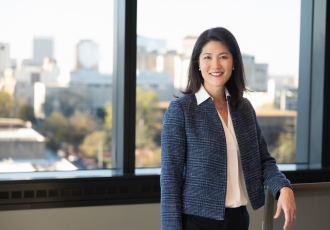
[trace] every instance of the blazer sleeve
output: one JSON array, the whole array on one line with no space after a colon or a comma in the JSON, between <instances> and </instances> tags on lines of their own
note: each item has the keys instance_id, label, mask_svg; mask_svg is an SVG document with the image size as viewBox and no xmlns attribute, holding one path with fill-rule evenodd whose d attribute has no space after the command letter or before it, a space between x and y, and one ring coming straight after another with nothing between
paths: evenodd
<instances>
[{"instance_id":1,"label":"blazer sleeve","mask_svg":"<svg viewBox=\"0 0 330 230\"><path fill-rule=\"evenodd\" d=\"M276 164L276 161L269 153L266 141L263 135L262 136L262 131L258 123L255 112L252 106L251 104L251 106L253 110L256 127L260 154L261 164L263 173L264 185L268 185L275 199L278 199L279 195L279 190L283 187L288 187L292 188L290 181L286 178L284 174L279 170Z\"/></svg>"},{"instance_id":2,"label":"blazer sleeve","mask_svg":"<svg viewBox=\"0 0 330 230\"><path fill-rule=\"evenodd\" d=\"M186 145L185 122L183 110L178 100L174 100L170 104L166 112L164 117L161 138L161 173L160 177L161 191L161 216L162 230L182 230L182 189L184 165L186 154Z\"/></svg>"}]
</instances>

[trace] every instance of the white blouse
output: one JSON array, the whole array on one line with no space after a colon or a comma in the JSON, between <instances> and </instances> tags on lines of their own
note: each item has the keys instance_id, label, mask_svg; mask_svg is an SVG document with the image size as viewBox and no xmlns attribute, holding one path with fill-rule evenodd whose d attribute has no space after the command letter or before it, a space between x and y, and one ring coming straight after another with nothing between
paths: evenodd
<instances>
[{"instance_id":1,"label":"white blouse","mask_svg":"<svg viewBox=\"0 0 330 230\"><path fill-rule=\"evenodd\" d=\"M230 113L228 108L228 128L226 125L221 116L219 112L218 113L222 123L226 138L227 152L227 187L225 207L230 207L232 208L237 207L248 204L248 197L240 158L240 154L238 145ZM208 93L202 84L200 90L195 94L197 101L198 105L210 97L213 99ZM225 88L226 97L230 95L227 89ZM227 103L228 106L228 100Z\"/></svg>"},{"instance_id":2,"label":"white blouse","mask_svg":"<svg viewBox=\"0 0 330 230\"><path fill-rule=\"evenodd\" d=\"M221 116L219 112L218 113L222 123L224 130L226 138L227 150L227 187L225 207L235 208L244 205L248 204L248 198L242 167L238 145L230 113L228 108L228 128L226 125Z\"/></svg>"}]
</instances>

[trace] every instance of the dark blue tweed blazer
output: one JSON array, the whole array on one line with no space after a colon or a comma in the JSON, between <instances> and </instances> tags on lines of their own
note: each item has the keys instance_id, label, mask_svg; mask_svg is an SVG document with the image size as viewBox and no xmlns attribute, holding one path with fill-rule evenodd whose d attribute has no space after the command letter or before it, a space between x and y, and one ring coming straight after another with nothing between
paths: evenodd
<instances>
[{"instance_id":1,"label":"dark blue tweed blazer","mask_svg":"<svg viewBox=\"0 0 330 230\"><path fill-rule=\"evenodd\" d=\"M192 94L181 97L171 102L165 114L162 131L161 142L162 151L161 184L161 218L163 230L182 230L182 224L181 219L182 213L195 215L220 220L224 220L227 176L227 154L225 134L218 114L210 97L198 106L196 96ZM265 201L264 190L264 185L268 185L275 197L283 186L291 187L290 183L280 171L276 165L275 159L270 156L267 146L256 118L255 111L248 100L244 99L236 109L229 102L229 108L240 152L243 171L249 199L254 210L263 206Z\"/></svg>"}]
</instances>

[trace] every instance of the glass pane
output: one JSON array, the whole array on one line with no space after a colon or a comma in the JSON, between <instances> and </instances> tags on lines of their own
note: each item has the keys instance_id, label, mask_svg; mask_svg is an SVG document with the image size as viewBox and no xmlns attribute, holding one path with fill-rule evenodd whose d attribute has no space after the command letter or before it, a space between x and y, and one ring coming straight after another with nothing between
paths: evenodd
<instances>
[{"instance_id":1,"label":"glass pane","mask_svg":"<svg viewBox=\"0 0 330 230\"><path fill-rule=\"evenodd\" d=\"M111 146L112 110L111 101L112 73L113 1L68 1L17 0L2 2L0 19L2 23L0 41L0 99L1 103L0 116L0 172L7 172L46 171L111 168Z\"/></svg>"},{"instance_id":2,"label":"glass pane","mask_svg":"<svg viewBox=\"0 0 330 230\"><path fill-rule=\"evenodd\" d=\"M180 91L185 88L189 60L196 38L206 29L220 26L229 29L236 37L242 53L247 83L252 92L245 95L253 104L270 152L276 158L278 163L294 163L295 161L298 74L299 56L300 21L300 0L287 1L237 0L230 1L220 0L184 0L180 1L138 0L137 47L137 73L136 154L136 167L160 167L160 135L163 116L170 101L175 99L173 95L181 96Z\"/></svg>"}]
</instances>

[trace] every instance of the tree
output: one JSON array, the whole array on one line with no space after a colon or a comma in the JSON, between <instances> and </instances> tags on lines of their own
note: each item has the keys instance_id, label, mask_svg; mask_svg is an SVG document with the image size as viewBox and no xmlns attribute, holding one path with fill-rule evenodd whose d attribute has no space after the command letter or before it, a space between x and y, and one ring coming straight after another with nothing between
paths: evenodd
<instances>
[{"instance_id":1,"label":"tree","mask_svg":"<svg viewBox=\"0 0 330 230\"><path fill-rule=\"evenodd\" d=\"M85 114L78 110L76 110L70 117L68 120L70 131L68 135L68 141L69 143L74 145L75 146L79 146L87 135L94 132L94 131L98 131L102 129L102 126L101 121L98 121L93 117L89 115Z\"/></svg>"},{"instance_id":2,"label":"tree","mask_svg":"<svg viewBox=\"0 0 330 230\"><path fill-rule=\"evenodd\" d=\"M99 148L99 143L102 142L102 144L103 148L109 150L111 149L112 129L112 107L111 102L107 102L104 109L105 113L105 118L102 130L98 130L90 133L86 135L80 146L80 147L87 155L92 156L97 156Z\"/></svg>"},{"instance_id":3,"label":"tree","mask_svg":"<svg viewBox=\"0 0 330 230\"><path fill-rule=\"evenodd\" d=\"M0 117L7 118L11 118L15 116L15 108L17 103L16 102L13 96L8 93L4 91L0 90Z\"/></svg>"},{"instance_id":4,"label":"tree","mask_svg":"<svg viewBox=\"0 0 330 230\"><path fill-rule=\"evenodd\" d=\"M106 148L109 146L106 141L106 132L103 130L99 131L96 131L90 134L85 137L82 143L79 147L83 150L86 155L93 157L97 157L100 146L100 144L102 145L102 149Z\"/></svg>"},{"instance_id":5,"label":"tree","mask_svg":"<svg viewBox=\"0 0 330 230\"><path fill-rule=\"evenodd\" d=\"M87 110L90 104L88 97L86 96L84 92L69 90L64 90L59 93L47 97L47 102L44 106L46 116L55 110L61 112L64 116L69 117L73 114L76 110L85 111Z\"/></svg>"},{"instance_id":6,"label":"tree","mask_svg":"<svg viewBox=\"0 0 330 230\"><path fill-rule=\"evenodd\" d=\"M19 118L25 121L30 121L31 123L35 123L36 119L34 115L34 108L32 106L28 105L23 105L19 107L18 114L18 118Z\"/></svg>"},{"instance_id":7,"label":"tree","mask_svg":"<svg viewBox=\"0 0 330 230\"><path fill-rule=\"evenodd\" d=\"M137 86L136 107L136 148L151 148L155 147L154 140L157 134L157 133L161 131L161 126L157 118L159 115L159 110L157 107L159 100L157 95L155 91L145 91L138 87Z\"/></svg>"},{"instance_id":8,"label":"tree","mask_svg":"<svg viewBox=\"0 0 330 230\"><path fill-rule=\"evenodd\" d=\"M62 142L67 142L68 138L69 129L68 125L68 121L66 119L61 113L57 112L52 112L44 121L41 127L41 133L45 135L48 139L47 146L53 150L57 150Z\"/></svg>"},{"instance_id":9,"label":"tree","mask_svg":"<svg viewBox=\"0 0 330 230\"><path fill-rule=\"evenodd\" d=\"M108 143L108 147L110 151L112 144L112 125L113 115L112 108L112 104L111 102L107 102L105 106L105 121L103 129L104 129L106 136L105 144L106 143Z\"/></svg>"},{"instance_id":10,"label":"tree","mask_svg":"<svg viewBox=\"0 0 330 230\"><path fill-rule=\"evenodd\" d=\"M276 159L277 163L294 163L295 160L296 144L294 133L290 132L281 132L277 141L276 144L277 147L272 151L272 156Z\"/></svg>"},{"instance_id":11,"label":"tree","mask_svg":"<svg viewBox=\"0 0 330 230\"><path fill-rule=\"evenodd\" d=\"M136 126L136 140L137 166L152 166L160 164L160 149L159 144L156 140L160 135L162 124L162 118L163 114L158 107L159 100L155 91L145 91L138 87L137 86ZM99 149L99 144L102 143L102 148L110 150L112 142L112 106L109 101L105 106L105 117L102 131L97 131L87 134L79 147L89 156L97 157Z\"/></svg>"},{"instance_id":12,"label":"tree","mask_svg":"<svg viewBox=\"0 0 330 230\"><path fill-rule=\"evenodd\" d=\"M96 116L97 116L103 120L105 119L106 113L105 109L103 108L96 108Z\"/></svg>"},{"instance_id":13,"label":"tree","mask_svg":"<svg viewBox=\"0 0 330 230\"><path fill-rule=\"evenodd\" d=\"M138 87L137 86L136 107L136 165L137 167L160 166L160 136L162 125L163 113L158 107L159 100L157 95L155 91L145 91Z\"/></svg>"},{"instance_id":14,"label":"tree","mask_svg":"<svg viewBox=\"0 0 330 230\"><path fill-rule=\"evenodd\" d=\"M93 132L87 135L86 135L79 148L83 150L86 155L97 158L99 153L99 151L110 150L111 150L112 140L111 142L112 136L112 106L111 102L107 102L104 109L105 113L104 123L103 126L102 130L96 131ZM111 159L108 157L103 159L108 163L108 167L111 167Z\"/></svg>"}]
</instances>

